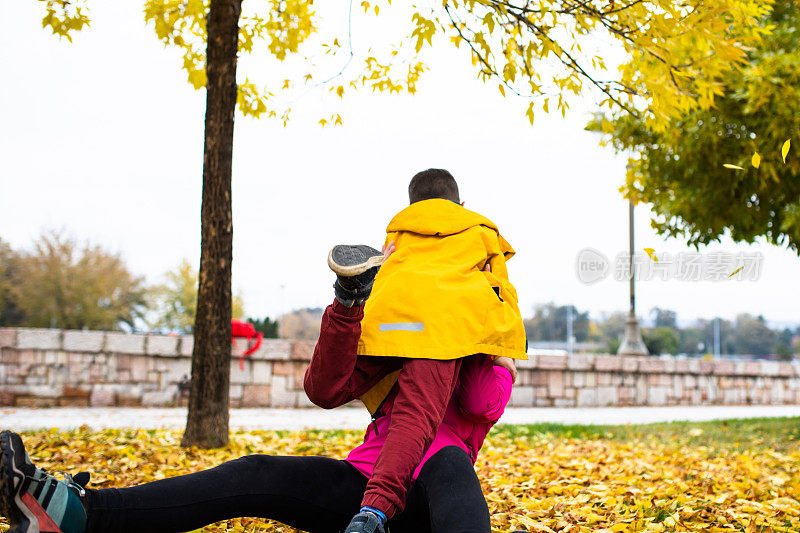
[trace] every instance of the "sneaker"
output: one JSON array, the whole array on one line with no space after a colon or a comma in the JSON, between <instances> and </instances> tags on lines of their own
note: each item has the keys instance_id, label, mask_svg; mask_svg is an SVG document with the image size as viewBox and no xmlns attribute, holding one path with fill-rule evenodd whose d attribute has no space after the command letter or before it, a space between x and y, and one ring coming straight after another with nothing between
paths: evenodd
<instances>
[{"instance_id":1,"label":"sneaker","mask_svg":"<svg viewBox=\"0 0 800 533\"><path fill-rule=\"evenodd\" d=\"M328 266L338 275L334 286L336 298L339 302L348 307L355 305L363 305L370 294L375 277L380 266L384 260L384 256L380 251L365 245L337 245L331 249L328 259Z\"/></svg>"},{"instance_id":2,"label":"sneaker","mask_svg":"<svg viewBox=\"0 0 800 533\"><path fill-rule=\"evenodd\" d=\"M384 527L380 519L374 513L368 512L361 512L354 516L344 533L385 533Z\"/></svg>"},{"instance_id":3,"label":"sneaker","mask_svg":"<svg viewBox=\"0 0 800 533\"><path fill-rule=\"evenodd\" d=\"M3 431L0 435L0 510L12 525L7 533L85 533L87 521L86 511L79 497L86 495L84 488L73 480L70 475L64 473L65 481L60 481L39 469L31 462L19 435L10 431ZM82 473L80 477L82 481L88 482L88 474Z\"/></svg>"}]
</instances>

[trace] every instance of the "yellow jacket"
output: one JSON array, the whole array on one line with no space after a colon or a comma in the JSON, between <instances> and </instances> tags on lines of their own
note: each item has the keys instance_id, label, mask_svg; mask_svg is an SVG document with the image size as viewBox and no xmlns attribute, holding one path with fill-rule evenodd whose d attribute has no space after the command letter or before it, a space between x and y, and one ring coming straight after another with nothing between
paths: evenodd
<instances>
[{"instance_id":1,"label":"yellow jacket","mask_svg":"<svg viewBox=\"0 0 800 533\"><path fill-rule=\"evenodd\" d=\"M506 261L515 254L513 249L499 234L496 226L486 218L449 200L431 199L412 204L396 215L388 225L386 242L394 241L397 249L384 263L377 274L371 294L366 303L358 348L359 355L438 359L443 360L459 358L478 353L526 360L526 340L516 292L508 279ZM491 265L491 272L482 271L487 262Z\"/></svg>"}]
</instances>

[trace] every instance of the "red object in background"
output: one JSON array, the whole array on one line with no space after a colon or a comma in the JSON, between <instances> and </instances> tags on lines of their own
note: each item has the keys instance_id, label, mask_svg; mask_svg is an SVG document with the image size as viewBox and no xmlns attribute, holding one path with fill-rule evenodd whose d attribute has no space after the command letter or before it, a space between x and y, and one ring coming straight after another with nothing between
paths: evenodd
<instances>
[{"instance_id":1,"label":"red object in background","mask_svg":"<svg viewBox=\"0 0 800 533\"><path fill-rule=\"evenodd\" d=\"M237 338L246 338L248 343L248 348L240 357L239 365L241 370L244 371L244 358L255 352L261 345L263 338L263 334L260 332L256 332L253 324L234 319L231 321L232 331L232 344L234 344Z\"/></svg>"}]
</instances>

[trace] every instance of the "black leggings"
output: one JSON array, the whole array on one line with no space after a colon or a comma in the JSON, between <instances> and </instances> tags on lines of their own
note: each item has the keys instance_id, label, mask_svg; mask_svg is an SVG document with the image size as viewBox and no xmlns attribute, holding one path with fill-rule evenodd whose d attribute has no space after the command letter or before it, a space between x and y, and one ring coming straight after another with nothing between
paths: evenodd
<instances>
[{"instance_id":1,"label":"black leggings","mask_svg":"<svg viewBox=\"0 0 800 533\"><path fill-rule=\"evenodd\" d=\"M208 470L121 489L87 490L89 525L86 533L102 532L165 533L190 531L221 520L245 516L272 519L312 533L342 532L358 510L368 479L347 462L323 457L249 455L227 462ZM447 533L488 533L490 529L488 508L476 475L466 453L456 446L448 446L439 451L427 461L408 493L405 511L388 522L389 533L416 532Z\"/></svg>"}]
</instances>

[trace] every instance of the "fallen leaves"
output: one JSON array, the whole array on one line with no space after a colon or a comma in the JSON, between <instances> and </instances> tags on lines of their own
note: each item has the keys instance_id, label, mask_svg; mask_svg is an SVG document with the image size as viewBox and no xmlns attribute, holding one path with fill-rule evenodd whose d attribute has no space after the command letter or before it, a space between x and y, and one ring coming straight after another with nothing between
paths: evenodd
<instances>
[{"instance_id":1,"label":"fallen leaves","mask_svg":"<svg viewBox=\"0 0 800 533\"><path fill-rule=\"evenodd\" d=\"M769 449L734 450L679 442L664 443L645 438L618 442L605 439L569 439L541 433L536 434L493 432L481 451L476 467L492 517L493 532L509 532L518 529L539 533L638 532L699 531L711 533L800 531L800 446L795 440L780 452ZM114 430L92 431L86 429L72 432L44 431L24 434L27 450L41 468L71 472L92 471L92 488L127 486L204 469L246 454L323 455L342 458L363 439L361 432L341 431L283 432L267 431L233 432L230 447L216 450L180 449L180 432L164 430ZM288 532L296 530L267 520L241 518L222 522L202 529L210 532Z\"/></svg>"}]
</instances>

